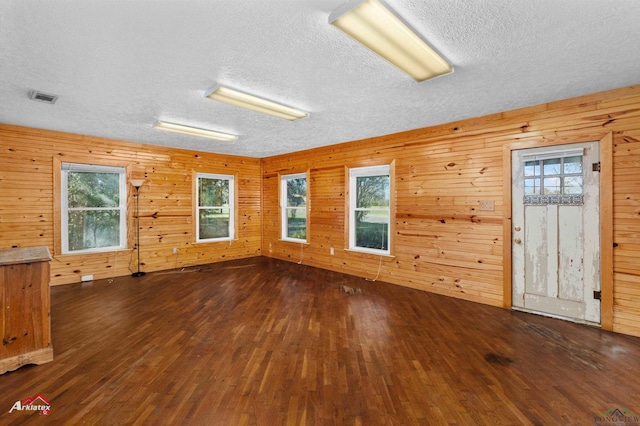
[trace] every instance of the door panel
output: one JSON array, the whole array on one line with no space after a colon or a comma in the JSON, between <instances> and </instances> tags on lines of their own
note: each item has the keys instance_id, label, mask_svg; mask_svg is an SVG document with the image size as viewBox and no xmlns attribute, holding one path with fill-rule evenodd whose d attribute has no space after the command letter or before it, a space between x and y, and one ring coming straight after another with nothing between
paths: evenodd
<instances>
[{"instance_id":1,"label":"door panel","mask_svg":"<svg viewBox=\"0 0 640 426\"><path fill-rule=\"evenodd\" d=\"M550 258L546 255L548 247L547 242L549 239L548 231L549 227L549 216L553 219L553 215L549 215L548 208L544 207L536 209L529 209L527 212L527 219L524 223L524 243L527 250L523 252L525 255L525 283L526 293L542 295L547 295L548 291L547 286L549 279L549 275L553 275L557 269L554 263L554 259ZM551 243L555 242L552 238Z\"/></svg>"},{"instance_id":2,"label":"door panel","mask_svg":"<svg viewBox=\"0 0 640 426\"><path fill-rule=\"evenodd\" d=\"M512 151L512 198L513 228L512 232L513 288L512 307L575 320L596 323L600 323L600 305L592 293L600 288L599 227L599 174L592 170L591 164L599 162L599 142L585 143Z\"/></svg>"},{"instance_id":3,"label":"door panel","mask_svg":"<svg viewBox=\"0 0 640 426\"><path fill-rule=\"evenodd\" d=\"M575 221L581 220L581 207L575 206L565 206L559 213L559 228L563 234L559 241L559 245L558 249L559 259L558 271L559 277L559 298L562 299L582 302L584 299L584 259L580 255L584 246L583 232L580 232L580 227L573 225Z\"/></svg>"}]
</instances>

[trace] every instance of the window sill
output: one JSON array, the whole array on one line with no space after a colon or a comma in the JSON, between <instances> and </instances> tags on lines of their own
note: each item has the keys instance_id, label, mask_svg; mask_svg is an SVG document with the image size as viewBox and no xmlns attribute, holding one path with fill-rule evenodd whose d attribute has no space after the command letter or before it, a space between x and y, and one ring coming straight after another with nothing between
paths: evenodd
<instances>
[{"instance_id":1,"label":"window sill","mask_svg":"<svg viewBox=\"0 0 640 426\"><path fill-rule=\"evenodd\" d=\"M58 252L57 251L52 254L56 257L73 256L78 256L97 255L108 254L125 252L128 253L135 250L135 248L114 248L116 249L95 250L87 251L65 252L66 253Z\"/></svg>"},{"instance_id":2,"label":"window sill","mask_svg":"<svg viewBox=\"0 0 640 426\"><path fill-rule=\"evenodd\" d=\"M374 257L379 257L386 258L390 260L394 259L397 257L395 255L383 253L374 253L362 251L351 249L345 248L344 251L350 253L357 254L365 256Z\"/></svg>"},{"instance_id":3,"label":"window sill","mask_svg":"<svg viewBox=\"0 0 640 426\"><path fill-rule=\"evenodd\" d=\"M225 243L232 243L240 240L236 238L233 239L224 239L210 240L206 240L196 241L192 242L193 245L198 244L206 244Z\"/></svg>"},{"instance_id":4,"label":"window sill","mask_svg":"<svg viewBox=\"0 0 640 426\"><path fill-rule=\"evenodd\" d=\"M278 239L277 241L286 243L301 244L307 246L312 245L308 242L304 241L300 241L285 239Z\"/></svg>"}]
</instances>

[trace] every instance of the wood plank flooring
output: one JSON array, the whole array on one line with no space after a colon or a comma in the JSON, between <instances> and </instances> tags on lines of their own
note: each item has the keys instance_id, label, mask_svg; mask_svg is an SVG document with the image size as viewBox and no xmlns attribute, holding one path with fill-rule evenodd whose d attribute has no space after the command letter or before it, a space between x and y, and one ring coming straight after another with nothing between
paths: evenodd
<instances>
[{"instance_id":1,"label":"wood plank flooring","mask_svg":"<svg viewBox=\"0 0 640 426\"><path fill-rule=\"evenodd\" d=\"M138 278L127 277L52 288L52 331L54 362L38 366L27 366L0 376L0 424L272 425L409 425L413 424L506 425L592 425L609 410L617 408L631 414L640 415L640 339L549 318L505 310L264 257L260 257L153 274ZM51 403L51 412L46 418L37 412L9 411L16 401L40 394ZM349 294L341 286L361 289L360 293Z\"/></svg>"}]
</instances>

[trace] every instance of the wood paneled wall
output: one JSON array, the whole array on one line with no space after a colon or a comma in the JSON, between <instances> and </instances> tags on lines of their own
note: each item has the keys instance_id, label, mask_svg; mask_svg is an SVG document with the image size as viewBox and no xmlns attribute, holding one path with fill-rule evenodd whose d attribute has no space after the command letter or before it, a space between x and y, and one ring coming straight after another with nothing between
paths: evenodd
<instances>
[{"instance_id":1,"label":"wood paneled wall","mask_svg":"<svg viewBox=\"0 0 640 426\"><path fill-rule=\"evenodd\" d=\"M615 265L603 271L603 328L640 336L640 171L640 87L628 87L607 92L421 129L263 159L263 255L307 264L491 305L509 307L511 274L510 169L505 152L522 147L601 140L605 156L613 157L613 173L601 174L601 190L606 195L613 193L612 208L602 209L603 223L613 223L613 248L606 246L602 251L603 265ZM391 258L346 251L345 219L346 168L391 163L395 163L395 220ZM280 175L307 171L311 174L308 187L310 207L308 244L302 245L280 240L278 185ZM479 210L482 201L494 202L494 211Z\"/></svg>"},{"instance_id":2,"label":"wood paneled wall","mask_svg":"<svg viewBox=\"0 0 640 426\"><path fill-rule=\"evenodd\" d=\"M0 248L13 247L47 246L54 255L51 265L52 285L79 282L83 275L93 275L95 279L110 278L129 274L136 269L135 234L134 187L128 186L128 250L105 253L77 255L61 255L59 236L59 184L58 180L60 163L65 162L125 166L129 177L145 177L145 183L140 189L141 269L148 272L261 255L260 159L181 150L0 124ZM195 243L192 196L194 172L230 174L237 176L237 233L234 242ZM173 253L173 247L178 247L178 254Z\"/></svg>"},{"instance_id":3,"label":"wood paneled wall","mask_svg":"<svg viewBox=\"0 0 640 426\"><path fill-rule=\"evenodd\" d=\"M635 128L619 132L614 135L613 199L614 203L613 220L614 252L613 263L614 331L640 336L640 119L636 118ZM640 110L640 101L635 107Z\"/></svg>"},{"instance_id":4,"label":"wood paneled wall","mask_svg":"<svg viewBox=\"0 0 640 426\"><path fill-rule=\"evenodd\" d=\"M611 208L603 209L603 224L610 224L612 245L603 249L603 277L603 328L640 337L640 116L640 87L630 87L452 123L283 155L259 159L187 151L0 124L0 247L47 245L54 255L52 263L52 285L79 282L82 275L92 275L97 279L127 275L136 268L135 250L86 255L60 255L56 226L57 221L56 168L61 161L126 166L129 175L146 177L140 196L142 269L149 272L252 256L264 255L496 306L510 307L510 177L507 153L519 147L603 140L613 170L602 174L601 192L611 199ZM393 163L395 171L394 215L392 256L382 257L346 251L346 168ZM194 172L235 174L238 188L237 240L223 243L194 244L192 185ZM310 204L308 244L302 245L280 240L279 175L309 171L308 200ZM132 187L129 192L129 247L135 247ZM482 201L494 202L494 211L479 210Z\"/></svg>"}]
</instances>

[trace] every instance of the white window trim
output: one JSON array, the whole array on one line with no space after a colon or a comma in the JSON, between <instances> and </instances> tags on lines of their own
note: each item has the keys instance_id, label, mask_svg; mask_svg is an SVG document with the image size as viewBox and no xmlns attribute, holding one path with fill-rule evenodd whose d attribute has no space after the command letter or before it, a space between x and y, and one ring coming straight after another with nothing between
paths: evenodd
<instances>
[{"instance_id":1,"label":"white window trim","mask_svg":"<svg viewBox=\"0 0 640 426\"><path fill-rule=\"evenodd\" d=\"M385 210L388 212L387 233L387 250L360 247L356 246L356 234L355 213L357 204L356 193L356 181L358 177L377 176L386 175L389 177L390 197L389 203L391 204L391 169L390 165L381 165L377 166L373 166L354 168L349 168L349 250L359 252L380 255L391 255L391 205L386 208L379 210Z\"/></svg>"},{"instance_id":2,"label":"white window trim","mask_svg":"<svg viewBox=\"0 0 640 426\"><path fill-rule=\"evenodd\" d=\"M196 243L214 242L221 241L232 241L235 237L234 233L235 229L235 176L232 175L201 173L196 173L195 191L196 195L195 206L195 223ZM229 237L212 238L200 239L200 217L199 213L200 209L223 208L227 208L222 206L200 206L199 199L199 183L201 178L210 179L226 180L229 181L229 226Z\"/></svg>"},{"instance_id":3,"label":"white window trim","mask_svg":"<svg viewBox=\"0 0 640 426\"><path fill-rule=\"evenodd\" d=\"M126 202L127 198L126 171L125 167L117 167L85 164L69 163L62 163L61 168L61 244L62 254L81 254L106 252L127 249L127 215ZM116 246L69 251L68 216L69 218L68 195L68 171L76 172L119 173L119 205L117 209L120 209L119 238L120 244ZM102 208L87 208L81 210L99 210ZM116 208L108 208L111 210Z\"/></svg>"},{"instance_id":4,"label":"white window trim","mask_svg":"<svg viewBox=\"0 0 640 426\"><path fill-rule=\"evenodd\" d=\"M308 235L308 212L307 207L308 203L305 203L305 207L287 207L287 184L289 180L300 179L302 178L307 179L307 173L299 173L297 174L281 175L280 197L281 217L281 239L284 241L288 241L300 243L306 243L307 239L294 238L287 236L288 224L287 218L288 220L287 209L296 209L305 210L307 221L305 227L305 235ZM308 190L308 180L307 182L307 192Z\"/></svg>"}]
</instances>

